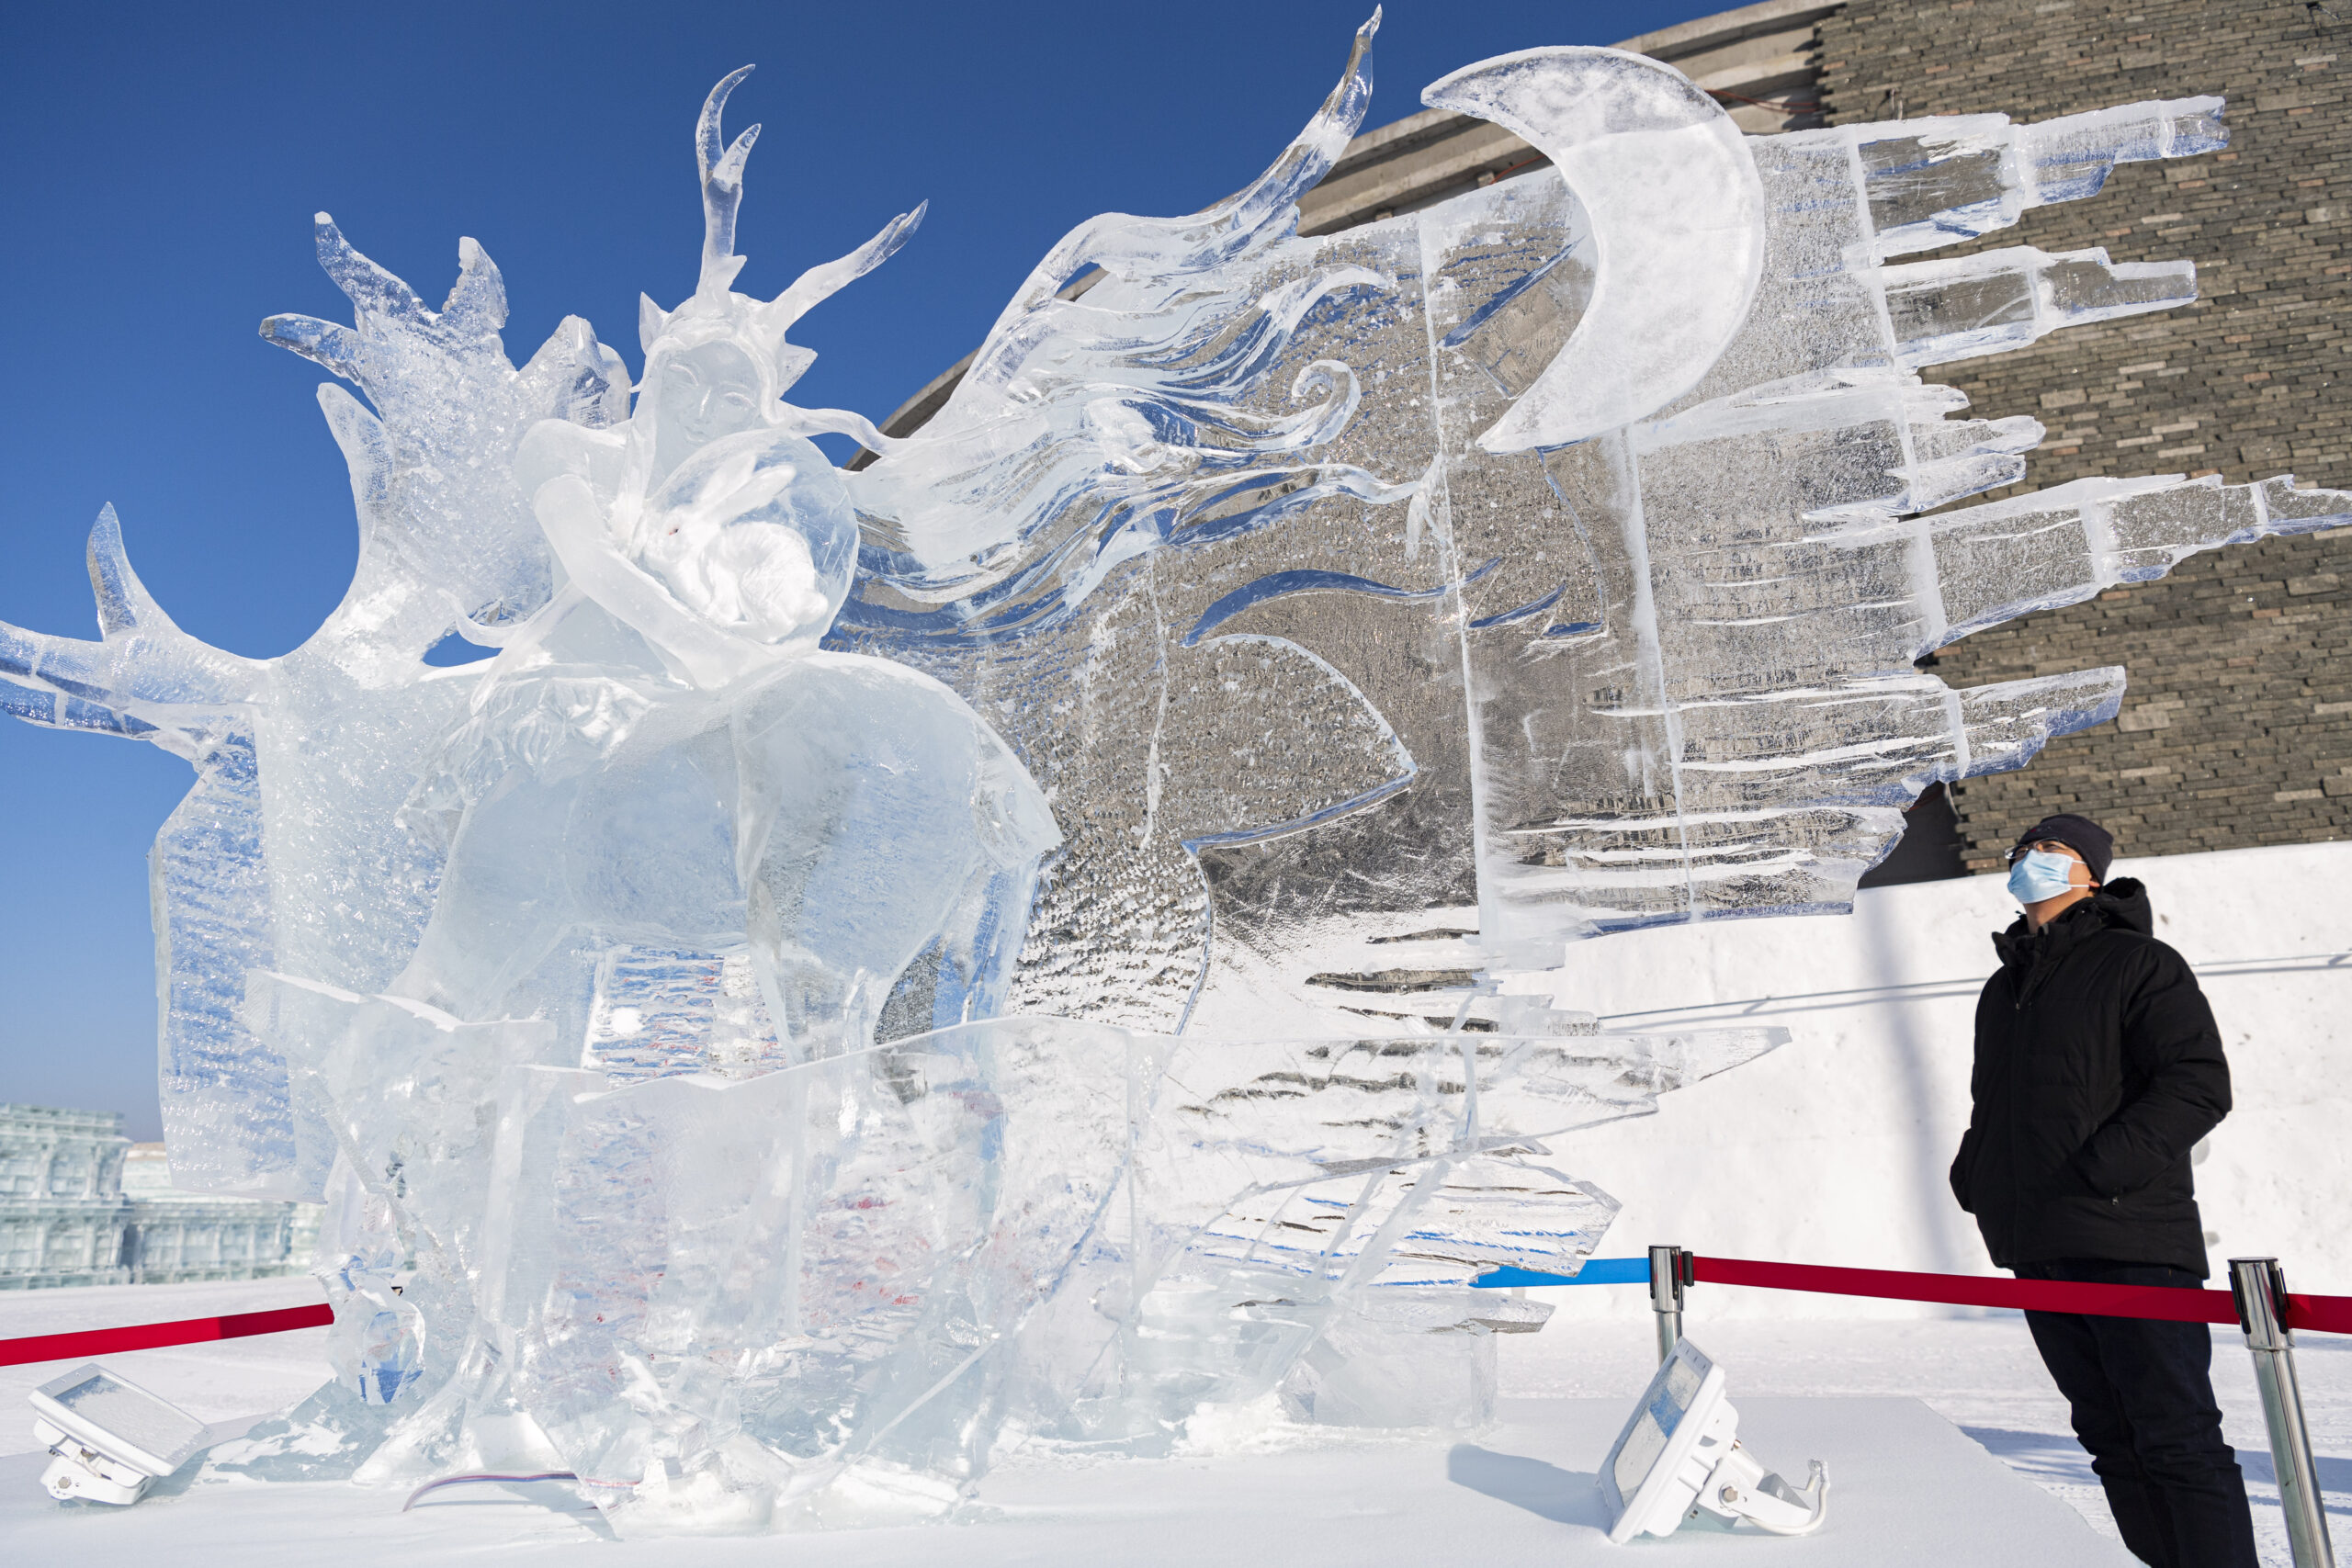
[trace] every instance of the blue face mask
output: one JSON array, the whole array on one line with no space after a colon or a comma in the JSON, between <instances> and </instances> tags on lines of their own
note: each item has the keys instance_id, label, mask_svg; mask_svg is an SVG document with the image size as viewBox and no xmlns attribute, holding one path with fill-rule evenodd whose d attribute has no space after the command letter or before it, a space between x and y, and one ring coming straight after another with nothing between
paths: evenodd
<instances>
[{"instance_id":1,"label":"blue face mask","mask_svg":"<svg viewBox=\"0 0 2352 1568\"><path fill-rule=\"evenodd\" d=\"M2073 886L2071 871L2077 863L2064 854L2032 850L2014 863L2007 878L2007 888L2020 904L2033 904L2065 895Z\"/></svg>"}]
</instances>

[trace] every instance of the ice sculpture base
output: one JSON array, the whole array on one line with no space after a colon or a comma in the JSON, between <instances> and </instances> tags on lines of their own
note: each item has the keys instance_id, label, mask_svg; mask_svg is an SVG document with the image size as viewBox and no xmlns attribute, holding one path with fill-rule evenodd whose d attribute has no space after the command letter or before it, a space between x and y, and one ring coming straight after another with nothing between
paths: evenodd
<instances>
[{"instance_id":1,"label":"ice sculpture base","mask_svg":"<svg viewBox=\"0 0 2352 1568\"><path fill-rule=\"evenodd\" d=\"M1698 1527L1630 1549L1609 1545L1593 1473L1625 1414L1621 1399L1504 1400L1497 1423L1466 1439L1315 1434L1293 1447L1256 1447L1237 1428L1231 1451L1209 1458L1079 1463L1019 1460L985 1479L967 1523L797 1536L788 1545L795 1564L875 1568L954 1561L964 1566L1216 1562L1599 1563L1710 1562L1799 1560L1826 1568L1903 1562L2128 1566L2121 1546L2095 1535L2072 1508L2007 1467L1915 1399L1743 1398L1743 1427L1767 1453L1824 1459L1838 1487L1830 1523L1814 1538L1732 1540ZM497 1487L465 1487L402 1515L403 1489L365 1489L343 1483L210 1485L159 1495L128 1511L52 1503L37 1487L43 1454L0 1459L0 1535L22 1562L73 1562L79 1568L144 1568L165 1558L187 1568L303 1568L331 1559L350 1568L496 1560L504 1564L774 1564L782 1544L772 1537L620 1542L559 1485L529 1488L547 1506Z\"/></svg>"}]
</instances>

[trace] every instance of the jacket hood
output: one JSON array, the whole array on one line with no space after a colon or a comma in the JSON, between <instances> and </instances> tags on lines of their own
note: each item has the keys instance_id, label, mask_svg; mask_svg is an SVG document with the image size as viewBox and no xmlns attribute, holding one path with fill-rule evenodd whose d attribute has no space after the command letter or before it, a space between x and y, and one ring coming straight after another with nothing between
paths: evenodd
<instances>
[{"instance_id":1,"label":"jacket hood","mask_svg":"<svg viewBox=\"0 0 2352 1568\"><path fill-rule=\"evenodd\" d=\"M2144 886L2137 878L2122 877L2102 886L2086 903L2110 925L2145 935L2153 934L2153 911Z\"/></svg>"}]
</instances>

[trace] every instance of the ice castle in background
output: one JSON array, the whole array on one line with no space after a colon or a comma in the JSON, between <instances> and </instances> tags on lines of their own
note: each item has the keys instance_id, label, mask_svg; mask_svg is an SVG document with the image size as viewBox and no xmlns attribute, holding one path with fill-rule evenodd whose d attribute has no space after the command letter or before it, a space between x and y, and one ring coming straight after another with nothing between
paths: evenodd
<instances>
[{"instance_id":1,"label":"ice castle in background","mask_svg":"<svg viewBox=\"0 0 2352 1568\"><path fill-rule=\"evenodd\" d=\"M315 1248L320 1206L237 1195L176 1191L170 1183L164 1145L130 1143L120 1113L0 1103L0 1290L243 1280L305 1272Z\"/></svg>"},{"instance_id":2,"label":"ice castle in background","mask_svg":"<svg viewBox=\"0 0 2352 1568\"><path fill-rule=\"evenodd\" d=\"M2219 99L2143 104L2027 127L1980 115L1748 138L1670 67L1606 49L1540 49L1465 68L1424 95L1524 136L1555 169L1322 239L1295 235L1295 205L1350 141L1370 100L1369 24L1331 97L1259 182L1190 218L1098 218L1057 244L1003 312L941 414L909 439L785 398L813 356L787 335L799 316L904 244L921 209L767 300L736 292L735 219L755 129L727 141L717 87L695 132L707 217L697 288L673 310L642 304L643 379L573 318L519 371L505 356L499 274L471 240L437 312L320 220L319 252L355 322L273 317L263 332L359 388L320 394L350 467L363 538L352 591L310 642L277 660L239 660L181 634L132 575L110 511L90 544L103 641L0 629L0 705L34 722L145 738L189 759L198 780L155 848L164 1119L180 1186L331 1201L318 1257L337 1308L335 1383L211 1462L252 1476L401 1479L514 1465L573 1472L624 1533L809 1528L938 1515L1010 1443L1168 1453L1203 1409L1271 1399L1304 1421L1434 1427L1478 1420L1492 1394L1492 1335L1542 1315L1468 1285L1501 1264L1573 1271L1616 1206L1558 1166L1561 1137L1771 1048L1777 1031L1615 1035L1507 985L1576 939L1665 920L1842 909L1928 783L2023 764L2047 739L2115 713L2117 669L1953 692L1913 661L1975 628L2163 572L2193 549L2345 522L2352 498L2266 483L2113 479L1940 511L2022 477L2033 419L1971 420L1917 369L2194 298L2192 268L2014 249L1897 262L2097 191L2114 164L2221 147ZM1373 954L1428 981L1402 1012L1307 1005L1308 983ZM496 656L452 670L423 661L452 632ZM810 442L849 434L879 460L837 470Z\"/></svg>"}]
</instances>

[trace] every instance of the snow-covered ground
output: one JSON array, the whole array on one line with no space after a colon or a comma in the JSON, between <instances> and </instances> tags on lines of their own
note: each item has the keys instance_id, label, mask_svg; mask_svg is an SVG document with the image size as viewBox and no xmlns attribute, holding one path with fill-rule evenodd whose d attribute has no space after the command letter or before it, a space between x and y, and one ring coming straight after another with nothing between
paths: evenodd
<instances>
[{"instance_id":1,"label":"snow-covered ground","mask_svg":"<svg viewBox=\"0 0 2352 1568\"><path fill-rule=\"evenodd\" d=\"M1700 1286L1690 1298L1684 1331L1725 1368L1732 1396L1906 1394L1918 1398L2014 1469L2073 1506L2103 1535L2116 1534L2098 1485L2068 1424L2066 1405L2047 1379L2019 1314L1909 1319L1763 1318L1756 1314L1784 1293ZM1646 1320L1564 1321L1556 1318L1543 1333L1504 1340L1501 1359L1503 1392L1522 1396L1631 1395L1656 1364L1655 1333ZM2306 1334L2298 1346L2297 1364L2333 1531L2352 1544L2352 1338ZM2264 1562L2282 1568L2290 1562L2250 1358L2235 1331L2215 1329L2213 1370L2226 1434L2245 1469ZM1639 1287L1585 1287L1583 1294L1618 1296L1620 1307L1647 1302ZM1710 1317L1719 1302L1726 1316Z\"/></svg>"},{"instance_id":2,"label":"snow-covered ground","mask_svg":"<svg viewBox=\"0 0 2352 1568\"><path fill-rule=\"evenodd\" d=\"M1918 1398L2018 1472L2076 1508L2097 1530L2114 1534L2095 1479L2068 1429L2064 1405L2048 1383L2019 1317L2011 1314L1909 1319L1763 1318L1756 1300L1774 1293L1702 1286L1691 1299L1687 1332L1726 1368L1734 1400L1773 1396L1908 1395ZM297 1399L324 1376L323 1329L109 1358L129 1375L209 1422L255 1416ZM1588 1287L1545 1293L1613 1296L1625 1315L1600 1321L1556 1320L1542 1333L1501 1340L1501 1390L1506 1396L1634 1398L1655 1366L1655 1345L1638 1287ZM0 1296L0 1337L289 1305L320 1298L307 1279L247 1283L52 1291ZM2306 1335L2298 1358L2332 1522L2342 1531L2352 1518L2352 1340ZM2290 1565L2249 1359L2235 1334L2215 1331L2215 1379L2229 1434L2245 1466L2266 1564ZM23 1396L63 1366L0 1368L0 1456L34 1450ZM1807 1455L1766 1452L1766 1461L1801 1472Z\"/></svg>"}]
</instances>

